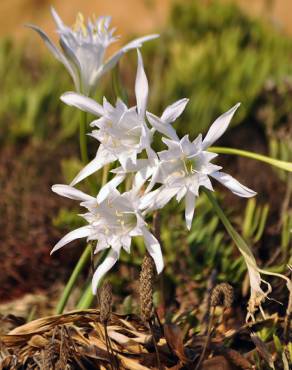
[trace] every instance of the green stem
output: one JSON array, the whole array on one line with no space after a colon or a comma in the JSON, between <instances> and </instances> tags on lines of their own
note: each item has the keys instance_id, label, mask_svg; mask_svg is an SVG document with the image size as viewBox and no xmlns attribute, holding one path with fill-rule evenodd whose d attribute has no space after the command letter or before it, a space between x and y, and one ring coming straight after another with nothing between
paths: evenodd
<instances>
[{"instance_id":1,"label":"green stem","mask_svg":"<svg viewBox=\"0 0 292 370\"><path fill-rule=\"evenodd\" d=\"M82 254L69 279L66 285L63 293L58 303L56 311L56 314L62 314L66 305L67 302L76 282L81 272L89 260L91 256L91 247L90 245L85 248L85 249Z\"/></svg>"},{"instance_id":2,"label":"green stem","mask_svg":"<svg viewBox=\"0 0 292 370\"><path fill-rule=\"evenodd\" d=\"M208 151L217 153L222 154L229 154L238 155L249 158L261 161L268 164L289 172L292 172L292 163L276 159L271 157L256 153L248 151L233 148L219 147L209 147Z\"/></svg>"},{"instance_id":3,"label":"green stem","mask_svg":"<svg viewBox=\"0 0 292 370\"><path fill-rule=\"evenodd\" d=\"M110 171L110 163L106 164L103 168L102 177L102 186L103 186L107 183L109 171Z\"/></svg>"},{"instance_id":4,"label":"green stem","mask_svg":"<svg viewBox=\"0 0 292 370\"><path fill-rule=\"evenodd\" d=\"M81 272L87 263L91 256L91 246L87 246L83 252L72 273L66 285L62 295L59 301L56 309L56 313L59 314L63 313L65 307L76 282ZM88 163L87 139L86 135L87 121L87 112L81 112L80 127L79 140L81 159L84 165Z\"/></svg>"},{"instance_id":5,"label":"green stem","mask_svg":"<svg viewBox=\"0 0 292 370\"><path fill-rule=\"evenodd\" d=\"M92 292L92 285L91 280L87 285L85 290L80 299L77 305L77 309L85 309L89 308L92 304L95 297ZM108 252L108 249L107 249L102 252L102 253L97 264L98 265L102 263L106 257Z\"/></svg>"},{"instance_id":6,"label":"green stem","mask_svg":"<svg viewBox=\"0 0 292 370\"><path fill-rule=\"evenodd\" d=\"M85 309L90 307L91 306L95 296L93 295L92 290L92 285L91 280L87 285L85 290L80 299L76 307L78 309Z\"/></svg>"},{"instance_id":7,"label":"green stem","mask_svg":"<svg viewBox=\"0 0 292 370\"><path fill-rule=\"evenodd\" d=\"M91 246L87 246L80 258L71 275L57 306L56 314L61 314L63 311L76 282L81 272L91 257ZM80 148L82 163L87 164L88 163L87 142L86 138L87 116L86 112L82 112L82 115L80 123ZM90 306L93 302L94 296L91 291L91 281L88 285L77 306L79 308L81 307L86 308ZM108 175L110 168L109 164L103 168L102 183L102 187L107 181ZM104 251L100 259L101 261L105 258L107 251ZM95 187L94 183L89 183L94 187Z\"/></svg>"},{"instance_id":8,"label":"green stem","mask_svg":"<svg viewBox=\"0 0 292 370\"><path fill-rule=\"evenodd\" d=\"M86 132L87 124L87 113L82 111L81 113L80 128L79 140L80 148L81 159L84 164L87 164L88 162L87 140Z\"/></svg>"}]
</instances>

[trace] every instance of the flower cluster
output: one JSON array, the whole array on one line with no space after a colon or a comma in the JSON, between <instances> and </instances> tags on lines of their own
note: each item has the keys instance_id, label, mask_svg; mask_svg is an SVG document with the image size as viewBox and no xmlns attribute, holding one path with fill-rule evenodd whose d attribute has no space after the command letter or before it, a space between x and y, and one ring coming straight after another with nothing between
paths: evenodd
<instances>
[{"instance_id":1,"label":"flower cluster","mask_svg":"<svg viewBox=\"0 0 292 370\"><path fill-rule=\"evenodd\" d=\"M187 135L180 139L173 126L173 122L182 114L189 100L182 99L167 107L160 117L147 111L148 93L148 82L144 69L141 53L138 49L138 64L135 85L136 106L130 108L119 99L113 106L104 98L102 105L87 96L74 92L64 93L61 98L63 102L95 115L98 118L91 123L92 130L90 134L99 144L95 158L80 171L70 185L54 185L52 190L60 195L80 201L87 212L81 216L87 221L88 225L72 231L61 239L54 248L53 252L76 239L85 238L89 241L96 241L95 253L108 248L110 251L104 261L96 270L93 279L93 292L95 293L100 280L118 260L121 248L130 253L131 239L136 236L143 236L148 253L153 257L158 274L163 270L163 260L159 242L149 230L145 221L148 214L163 207L174 197L179 203L184 197L186 226L191 229L196 201L201 186L213 191L210 177L224 185L236 195L243 197L253 197L256 193L240 183L231 176L220 170L223 168L211 162L218 155L207 150L224 133L239 105L239 103L215 120L204 138L200 135L193 141ZM116 165L112 172L115 176L99 190L96 198L77 190L74 186L109 163ZM117 189L128 174L132 174L132 189L121 194ZM154 134L165 144L166 149L157 153L152 146Z\"/></svg>"},{"instance_id":2,"label":"flower cluster","mask_svg":"<svg viewBox=\"0 0 292 370\"><path fill-rule=\"evenodd\" d=\"M114 35L115 29L110 29L111 17L107 16L102 16L95 19L91 19L85 24L82 14L78 14L75 25L71 28L65 25L53 7L51 10L57 29L61 50L55 46L45 32L35 25L27 25L38 33L54 56L58 60L64 65L73 80L76 90L88 96L95 90L101 76L114 67L125 52L141 47L144 42L157 38L156 34L145 36L134 40L124 46L108 59L104 60L108 46L119 38Z\"/></svg>"}]
</instances>

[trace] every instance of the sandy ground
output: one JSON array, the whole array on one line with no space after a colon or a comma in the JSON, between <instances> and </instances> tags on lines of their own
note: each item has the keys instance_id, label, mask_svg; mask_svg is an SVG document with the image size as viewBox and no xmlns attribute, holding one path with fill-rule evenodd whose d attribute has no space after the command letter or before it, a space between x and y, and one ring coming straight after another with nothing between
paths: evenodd
<instances>
[{"instance_id":1,"label":"sandy ground","mask_svg":"<svg viewBox=\"0 0 292 370\"><path fill-rule=\"evenodd\" d=\"M81 9L85 16L93 14L110 14L113 18L113 24L118 28L117 32L122 35L135 34L140 34L148 32L155 32L159 30L166 20L170 6L172 0L0 0L0 36L5 36L9 35L21 40L24 37L32 37L30 31L22 27L26 23L34 23L45 29L52 38L56 38L54 31L54 24L50 16L50 5L53 5L58 11L66 23L73 24L76 15ZM236 0L245 9L252 14L268 17L287 32L292 34L292 0Z\"/></svg>"},{"instance_id":2,"label":"sandy ground","mask_svg":"<svg viewBox=\"0 0 292 370\"><path fill-rule=\"evenodd\" d=\"M139 35L143 33L158 31L166 19L169 6L170 0L92 0L88 1L76 0L53 0L49 1L45 0L0 0L0 36L4 36L11 35L17 39L29 36L32 32L22 27L26 23L34 23L46 30L50 37L57 39L54 30L54 23L50 14L50 5L54 6L66 24L70 25L74 24L78 12L81 10L85 17L93 15L112 15L112 25L117 28L117 33L122 35L135 34Z\"/></svg>"}]
</instances>

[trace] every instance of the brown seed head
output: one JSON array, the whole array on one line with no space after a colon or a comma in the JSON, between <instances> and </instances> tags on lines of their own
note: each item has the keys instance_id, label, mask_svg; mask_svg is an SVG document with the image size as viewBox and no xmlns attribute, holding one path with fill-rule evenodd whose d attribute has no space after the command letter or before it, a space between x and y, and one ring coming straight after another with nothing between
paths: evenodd
<instances>
[{"instance_id":1,"label":"brown seed head","mask_svg":"<svg viewBox=\"0 0 292 370\"><path fill-rule=\"evenodd\" d=\"M109 282L105 282L102 286L100 290L100 320L102 324L106 324L109 320L111 315L112 307L112 287L110 283Z\"/></svg>"},{"instance_id":2,"label":"brown seed head","mask_svg":"<svg viewBox=\"0 0 292 370\"><path fill-rule=\"evenodd\" d=\"M220 306L222 306L226 308L230 308L232 306L234 295L233 287L230 284L226 283L222 283L217 285L216 285L212 291L211 296L210 303L211 307Z\"/></svg>"},{"instance_id":3,"label":"brown seed head","mask_svg":"<svg viewBox=\"0 0 292 370\"><path fill-rule=\"evenodd\" d=\"M153 293L154 271L154 263L152 257L147 253L143 260L142 267L140 275L140 308L142 320L147 323L151 318L153 314Z\"/></svg>"}]
</instances>

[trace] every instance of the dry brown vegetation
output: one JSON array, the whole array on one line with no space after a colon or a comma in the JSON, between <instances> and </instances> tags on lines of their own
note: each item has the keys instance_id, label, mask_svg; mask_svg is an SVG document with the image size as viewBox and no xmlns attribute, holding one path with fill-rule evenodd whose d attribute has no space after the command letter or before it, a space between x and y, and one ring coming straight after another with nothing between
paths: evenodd
<instances>
[{"instance_id":1,"label":"dry brown vegetation","mask_svg":"<svg viewBox=\"0 0 292 370\"><path fill-rule=\"evenodd\" d=\"M102 286L99 293L100 309L91 309L75 311L59 315L45 317L23 324L23 319L10 315L1 318L1 324L9 322L10 328L14 326L8 333L0 336L0 369L40 369L44 370L57 369L127 369L131 370L164 369L189 369L218 370L255 369L257 364L281 367L279 354L274 342L264 343L256 333L260 328L275 327L285 342L289 341L290 313L284 319L275 314L267 319L248 324L239 325L233 318L233 288L228 284L223 283L214 287L207 302L194 309L174 314L172 319L157 314L153 309L152 292L154 280L152 273L146 274L152 266L147 256L143 263L140 280L140 308L141 316L132 314L122 315L112 313L112 286L107 282ZM201 321L201 328L199 332L193 328L190 318Z\"/></svg>"}]
</instances>

